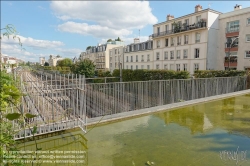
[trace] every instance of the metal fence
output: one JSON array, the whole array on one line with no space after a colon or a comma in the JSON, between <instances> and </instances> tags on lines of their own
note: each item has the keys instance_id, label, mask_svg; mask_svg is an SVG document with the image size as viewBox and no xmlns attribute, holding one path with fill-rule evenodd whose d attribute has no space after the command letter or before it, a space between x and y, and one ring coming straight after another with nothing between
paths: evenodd
<instances>
[{"instance_id":1,"label":"metal fence","mask_svg":"<svg viewBox=\"0 0 250 166\"><path fill-rule=\"evenodd\" d=\"M218 77L216 78L185 79L171 80L157 80L153 81L131 82L121 82L101 84L86 84L86 103L87 115L90 119L90 117L95 117L129 111L145 108L163 105L173 103L190 100L223 94L233 92L244 90L246 89L247 81L247 77Z\"/></svg>"},{"instance_id":2,"label":"metal fence","mask_svg":"<svg viewBox=\"0 0 250 166\"><path fill-rule=\"evenodd\" d=\"M19 139L28 137L32 137L31 130L34 126L37 126L37 132L34 134L37 135L44 134L72 128L79 127L84 131L86 131L86 104L85 100L86 96L85 89L85 76L69 75L65 75L51 74L40 72L35 73L27 72L20 72L18 73L20 80L20 89L24 94L22 97L22 101L19 110L24 114L30 113L38 116L30 119L25 119L25 129L15 121L13 123L14 128L18 131L14 138Z\"/></svg>"}]
</instances>

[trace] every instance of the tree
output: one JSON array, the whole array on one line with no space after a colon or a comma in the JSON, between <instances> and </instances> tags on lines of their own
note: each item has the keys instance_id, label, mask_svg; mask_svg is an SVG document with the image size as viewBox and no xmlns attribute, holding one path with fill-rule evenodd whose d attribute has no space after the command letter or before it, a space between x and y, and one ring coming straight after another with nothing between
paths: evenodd
<instances>
[{"instance_id":1,"label":"tree","mask_svg":"<svg viewBox=\"0 0 250 166\"><path fill-rule=\"evenodd\" d=\"M113 39L108 39L107 42L111 42L112 40Z\"/></svg>"},{"instance_id":2,"label":"tree","mask_svg":"<svg viewBox=\"0 0 250 166\"><path fill-rule=\"evenodd\" d=\"M118 37L118 38L114 40L116 41L120 41L122 40Z\"/></svg>"},{"instance_id":3,"label":"tree","mask_svg":"<svg viewBox=\"0 0 250 166\"><path fill-rule=\"evenodd\" d=\"M49 64L50 63L46 62L45 61L44 66L49 66Z\"/></svg>"},{"instance_id":4,"label":"tree","mask_svg":"<svg viewBox=\"0 0 250 166\"><path fill-rule=\"evenodd\" d=\"M93 62L94 61L92 61L88 59L84 59L83 61L76 62L76 64L73 64L71 68L71 71L75 74L85 75L85 77L90 78L88 77L93 77L95 73L95 66Z\"/></svg>"},{"instance_id":5,"label":"tree","mask_svg":"<svg viewBox=\"0 0 250 166\"><path fill-rule=\"evenodd\" d=\"M64 59L57 62L57 66L62 67L71 67L73 63L71 59L67 58Z\"/></svg>"},{"instance_id":6,"label":"tree","mask_svg":"<svg viewBox=\"0 0 250 166\"><path fill-rule=\"evenodd\" d=\"M91 46L89 46L85 49L87 50L91 48Z\"/></svg>"}]
</instances>

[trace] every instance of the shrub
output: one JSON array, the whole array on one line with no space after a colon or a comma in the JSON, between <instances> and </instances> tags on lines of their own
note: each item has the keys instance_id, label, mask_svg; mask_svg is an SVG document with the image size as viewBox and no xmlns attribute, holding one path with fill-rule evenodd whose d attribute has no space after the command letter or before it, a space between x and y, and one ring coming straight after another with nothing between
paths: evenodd
<instances>
[{"instance_id":1,"label":"shrub","mask_svg":"<svg viewBox=\"0 0 250 166\"><path fill-rule=\"evenodd\" d=\"M246 71L238 70L198 70L197 72L196 70L194 74L195 78L203 78L218 77L226 77L241 76L247 75Z\"/></svg>"}]
</instances>

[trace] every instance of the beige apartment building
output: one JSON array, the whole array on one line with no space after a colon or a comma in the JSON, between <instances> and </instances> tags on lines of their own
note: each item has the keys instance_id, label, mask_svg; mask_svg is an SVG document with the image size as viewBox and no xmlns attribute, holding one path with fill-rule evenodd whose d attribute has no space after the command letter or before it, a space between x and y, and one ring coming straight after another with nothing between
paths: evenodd
<instances>
[{"instance_id":1,"label":"beige apartment building","mask_svg":"<svg viewBox=\"0 0 250 166\"><path fill-rule=\"evenodd\" d=\"M192 75L195 70L210 70L215 69L217 64L216 62L218 51L218 42L217 37L219 34L219 22L218 18L221 13L212 9L208 9L202 10L202 6L196 4L195 8L195 12L175 19L173 15L167 15L166 21L153 25L153 32L155 33L150 36L153 38L153 69L161 69L174 70L178 71L182 70L189 71Z\"/></svg>"},{"instance_id":2,"label":"beige apartment building","mask_svg":"<svg viewBox=\"0 0 250 166\"><path fill-rule=\"evenodd\" d=\"M124 53L124 69L134 69L132 70L139 69L153 69L153 40L149 39L149 40L144 42L140 42L139 38L135 38L133 43L129 45L125 46Z\"/></svg>"},{"instance_id":3,"label":"beige apartment building","mask_svg":"<svg viewBox=\"0 0 250 166\"><path fill-rule=\"evenodd\" d=\"M124 59L123 61L124 53L124 46L117 46L119 47L115 47L109 50L109 58L110 66L109 64L110 70L111 74L112 73L114 69L123 69L123 67L124 63L123 65Z\"/></svg>"},{"instance_id":4,"label":"beige apartment building","mask_svg":"<svg viewBox=\"0 0 250 166\"><path fill-rule=\"evenodd\" d=\"M234 11L222 14L219 17L219 24L220 32L218 40L220 41L219 49L218 64L218 69L221 70L227 70L228 68L232 69L243 70L250 70L250 7L241 9L243 8L239 5L234 6Z\"/></svg>"},{"instance_id":5,"label":"beige apartment building","mask_svg":"<svg viewBox=\"0 0 250 166\"><path fill-rule=\"evenodd\" d=\"M109 50L115 47L119 46L123 46L124 44L124 42L120 41L111 41L104 44L100 44L97 46L93 46L86 49L86 52L81 53L80 55L80 59L82 60L86 58L87 58L93 61L96 66L96 70L103 70L107 71L110 70L109 54Z\"/></svg>"},{"instance_id":6,"label":"beige apartment building","mask_svg":"<svg viewBox=\"0 0 250 166\"><path fill-rule=\"evenodd\" d=\"M49 66L56 66L58 61L65 59L66 58L62 58L62 57L58 55L56 56L50 55L50 58L48 60Z\"/></svg>"}]
</instances>

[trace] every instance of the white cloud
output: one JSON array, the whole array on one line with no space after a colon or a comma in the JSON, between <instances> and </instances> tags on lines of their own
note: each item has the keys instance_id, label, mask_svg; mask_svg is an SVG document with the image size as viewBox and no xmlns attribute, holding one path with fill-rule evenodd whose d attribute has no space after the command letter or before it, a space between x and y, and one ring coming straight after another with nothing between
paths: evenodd
<instances>
[{"instance_id":1,"label":"white cloud","mask_svg":"<svg viewBox=\"0 0 250 166\"><path fill-rule=\"evenodd\" d=\"M24 48L25 47L31 47L35 49L46 49L53 48L57 47L65 45L63 44L65 43L58 41L41 40L34 39L29 37L28 38L21 36L17 36L19 37L21 42ZM13 38L13 36L10 36L10 39L6 38L8 37L3 37L1 41L1 43L14 44L18 44L19 42L17 38L14 40L9 40Z\"/></svg>"},{"instance_id":2,"label":"white cloud","mask_svg":"<svg viewBox=\"0 0 250 166\"><path fill-rule=\"evenodd\" d=\"M127 36L131 34L133 29L141 29L147 25L151 25L157 23L157 18L153 15L148 1L111 1L107 2L103 1L73 1L75 2L67 1L52 1L50 6L56 16L60 19L67 22L58 26L58 30L62 31L81 34L84 35L92 35L98 38L109 38L121 36L123 37ZM79 20L83 22L80 23L72 22L75 20Z\"/></svg>"},{"instance_id":3,"label":"white cloud","mask_svg":"<svg viewBox=\"0 0 250 166\"><path fill-rule=\"evenodd\" d=\"M121 38L122 42L123 40L125 44L128 45L132 43L134 43L134 38L136 37L132 38L134 37L129 37L127 38L126 36L125 38ZM143 42L148 40L150 38L147 36L140 36L140 42ZM100 43L103 44L105 44L109 38L103 38L105 39L101 39Z\"/></svg>"},{"instance_id":4,"label":"white cloud","mask_svg":"<svg viewBox=\"0 0 250 166\"><path fill-rule=\"evenodd\" d=\"M69 21L70 22L67 22L58 26L58 30L72 33L76 33L84 35L89 35L91 34L98 38L116 38L120 36L126 36L132 34L132 31L131 31L124 29L117 30L102 26L98 25L89 25L85 23L77 23Z\"/></svg>"},{"instance_id":5,"label":"white cloud","mask_svg":"<svg viewBox=\"0 0 250 166\"><path fill-rule=\"evenodd\" d=\"M78 19L86 21L93 21L97 23L102 26L105 26L116 29L123 28L129 29L138 28L142 28L148 24L154 24L157 22L157 18L152 14L150 6L148 1L111 1L107 2L103 1L73 1L75 2L69 1L54 1L51 3L51 7L57 17L65 20L66 19Z\"/></svg>"},{"instance_id":6,"label":"white cloud","mask_svg":"<svg viewBox=\"0 0 250 166\"><path fill-rule=\"evenodd\" d=\"M62 55L64 57L72 58L76 56L79 57L80 53L84 51L83 50L77 49L70 49L56 48L55 50L59 52L59 55Z\"/></svg>"}]
</instances>

